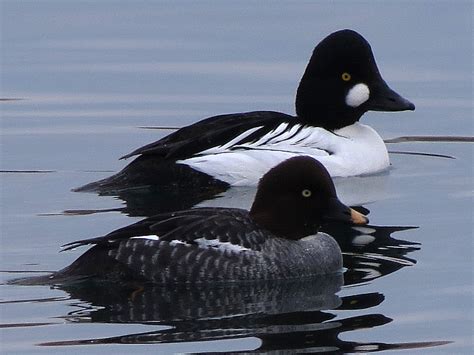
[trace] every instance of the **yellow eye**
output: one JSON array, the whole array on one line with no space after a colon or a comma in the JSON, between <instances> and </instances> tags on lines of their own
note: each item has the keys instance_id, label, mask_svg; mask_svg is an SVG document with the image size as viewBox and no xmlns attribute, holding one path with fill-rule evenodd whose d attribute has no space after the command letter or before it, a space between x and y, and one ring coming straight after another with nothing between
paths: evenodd
<instances>
[{"instance_id":1,"label":"yellow eye","mask_svg":"<svg viewBox=\"0 0 474 355\"><path fill-rule=\"evenodd\" d=\"M351 75L349 73L345 72L341 75L342 80L347 82L347 81L351 80Z\"/></svg>"},{"instance_id":2,"label":"yellow eye","mask_svg":"<svg viewBox=\"0 0 474 355\"><path fill-rule=\"evenodd\" d=\"M304 189L303 191L302 189L302 196L306 198L310 197L312 195L312 191L308 189Z\"/></svg>"}]
</instances>

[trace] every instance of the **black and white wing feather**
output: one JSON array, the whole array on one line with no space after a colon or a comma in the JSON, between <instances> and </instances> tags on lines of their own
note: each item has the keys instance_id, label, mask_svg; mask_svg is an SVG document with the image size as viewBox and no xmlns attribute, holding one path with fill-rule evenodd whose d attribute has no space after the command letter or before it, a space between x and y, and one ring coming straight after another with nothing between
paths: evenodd
<instances>
[{"instance_id":1,"label":"black and white wing feather","mask_svg":"<svg viewBox=\"0 0 474 355\"><path fill-rule=\"evenodd\" d=\"M156 283L162 283L241 280L245 281L264 277L262 273L270 272L271 268L261 267L262 250L269 237L269 232L260 228L253 223L246 210L204 208L156 216L115 231L103 237L83 240L66 245L66 249L74 248L83 245L96 245L69 267L57 275L82 275L92 269L89 265L82 265L81 258L87 261L86 254L93 255L97 263L107 259L113 260L112 271L108 271L107 278L111 278L110 274L128 275L129 278L147 280Z\"/></svg>"},{"instance_id":2,"label":"black and white wing feather","mask_svg":"<svg viewBox=\"0 0 474 355\"><path fill-rule=\"evenodd\" d=\"M202 120L194 124L184 127L169 135L153 143L144 146L120 158L125 159L133 156L142 155L152 155L172 160L183 159L193 156L195 154L217 146L221 146L226 143L243 134L246 138L246 141L251 140L263 135L274 129L283 122L296 122L295 117L282 113L270 111L257 111L253 112L230 114L215 116ZM260 131L252 135L244 135L248 131L254 132L256 128Z\"/></svg>"},{"instance_id":3,"label":"black and white wing feather","mask_svg":"<svg viewBox=\"0 0 474 355\"><path fill-rule=\"evenodd\" d=\"M196 209L162 214L151 217L125 227L116 230L104 236L95 238L81 240L66 244L62 247L64 251L87 245L108 245L115 244L132 239L147 239L177 244L178 243L204 247L211 247L218 248L223 245L235 246L237 248L256 250L260 250L262 244L266 239L265 235L267 231L260 228L249 218L247 211L239 209L199 208Z\"/></svg>"}]
</instances>

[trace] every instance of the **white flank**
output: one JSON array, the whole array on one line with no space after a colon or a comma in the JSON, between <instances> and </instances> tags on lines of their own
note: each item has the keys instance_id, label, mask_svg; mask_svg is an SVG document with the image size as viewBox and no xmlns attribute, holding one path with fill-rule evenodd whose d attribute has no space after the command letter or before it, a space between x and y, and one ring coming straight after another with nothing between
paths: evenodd
<instances>
[{"instance_id":1,"label":"white flank","mask_svg":"<svg viewBox=\"0 0 474 355\"><path fill-rule=\"evenodd\" d=\"M295 125L290 128L288 123L282 123L274 130L264 135L258 141L238 144L243 138L254 132L256 128L246 131L236 138L224 145L205 150L191 158L177 161L177 163L185 164L196 170L203 172L215 178L226 182L233 186L256 186L260 178L270 169L285 160L298 155L306 155L311 156L320 161L333 177L338 176L344 177L374 173L386 169L389 165L388 153L383 140L371 127L358 123L330 132L320 127Z\"/></svg>"},{"instance_id":2,"label":"white flank","mask_svg":"<svg viewBox=\"0 0 474 355\"><path fill-rule=\"evenodd\" d=\"M368 86L362 83L359 83L352 87L349 91L346 97L345 103L349 106L354 107L358 107L369 99L370 93Z\"/></svg>"}]
</instances>

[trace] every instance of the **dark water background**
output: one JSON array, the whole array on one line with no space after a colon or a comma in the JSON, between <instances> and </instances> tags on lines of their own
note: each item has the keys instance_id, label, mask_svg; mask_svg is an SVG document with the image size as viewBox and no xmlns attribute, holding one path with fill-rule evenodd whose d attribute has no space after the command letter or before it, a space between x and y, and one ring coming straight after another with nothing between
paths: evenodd
<instances>
[{"instance_id":1,"label":"dark water background","mask_svg":"<svg viewBox=\"0 0 474 355\"><path fill-rule=\"evenodd\" d=\"M388 143L392 165L389 172L374 176L335 180L342 199L349 203L362 203L370 212L372 227L356 231L334 231L345 252L345 286L338 292L342 280L317 280L307 283L248 286L244 288L176 290L150 289L141 293L110 287L57 288L5 285L6 280L61 268L73 261L83 250L58 254L59 246L74 240L100 235L137 220L157 207L153 204L69 191L74 187L109 175L125 165L117 158L170 132L140 126L182 126L214 114L265 109L293 113L295 90L314 45L332 31L349 27L362 33L371 43L381 72L390 85L418 106L415 112L365 114L362 121L374 127L386 140L402 136L473 136L472 1L322 2L249 2L1 1L1 99L1 108L1 301L1 351L7 353L57 352L143 352L270 351L274 350L364 352L399 348L410 352L471 354L473 343L473 143L443 141ZM235 189L202 204L247 206L254 192L250 189ZM406 155L399 152L427 153L431 155ZM87 213L93 210L113 210L105 213Z\"/></svg>"}]
</instances>

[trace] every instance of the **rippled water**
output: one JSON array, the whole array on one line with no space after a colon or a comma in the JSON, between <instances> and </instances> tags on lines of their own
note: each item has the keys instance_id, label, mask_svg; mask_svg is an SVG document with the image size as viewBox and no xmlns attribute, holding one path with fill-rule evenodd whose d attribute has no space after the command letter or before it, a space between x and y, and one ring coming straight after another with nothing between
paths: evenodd
<instances>
[{"instance_id":1,"label":"rippled water","mask_svg":"<svg viewBox=\"0 0 474 355\"><path fill-rule=\"evenodd\" d=\"M276 350L362 352L394 349L432 353L471 353L473 345L473 144L472 43L472 2L351 2L279 3L162 2L5 2L1 3L2 40L1 138L1 349L4 353L125 351L170 353L179 352L244 351L271 352ZM142 290L111 285L88 285L56 287L7 285L5 281L63 268L84 251L58 253L59 246L78 239L101 235L163 209L186 208L196 204L247 207L254 196L254 189L232 189L217 195L180 197L151 194L123 194L119 197L70 192L71 188L109 175L125 165L117 158L170 132L156 127L179 127L218 113L268 109L292 113L295 89L314 45L328 33L341 28L358 29L371 43L382 74L391 86L418 106L415 112L365 114L362 121L374 127L388 142L392 165L388 172L372 176L335 180L338 192L344 201L370 210L371 226L356 229L325 226L341 245L347 270L343 277L231 287L165 289L156 287Z\"/></svg>"}]
</instances>

